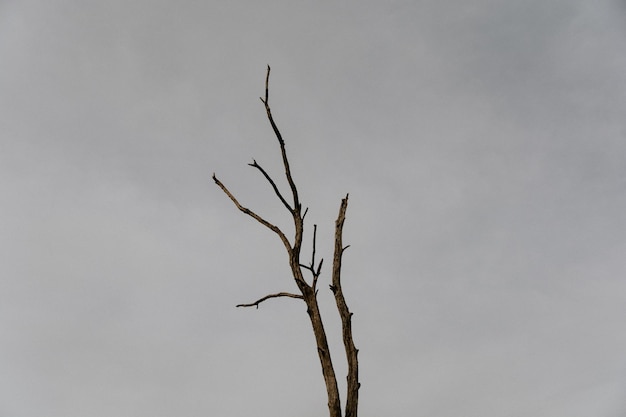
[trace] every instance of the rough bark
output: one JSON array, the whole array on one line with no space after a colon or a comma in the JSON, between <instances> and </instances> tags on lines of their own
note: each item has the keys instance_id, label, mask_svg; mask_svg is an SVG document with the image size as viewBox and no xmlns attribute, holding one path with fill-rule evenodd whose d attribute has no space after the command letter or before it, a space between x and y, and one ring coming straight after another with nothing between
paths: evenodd
<instances>
[{"instance_id":1,"label":"rough bark","mask_svg":"<svg viewBox=\"0 0 626 417\"><path fill-rule=\"evenodd\" d=\"M348 195L341 202L339 213L335 226L335 241L331 289L334 295L336 303L342 322L342 333L344 346L348 365L347 386L347 393L345 417L357 417L358 405L358 393L360 386L358 378L358 349L355 347L352 335L352 318L353 314L349 310L344 297L341 282L341 269L343 253L347 247L343 247L342 238L343 227L348 201Z\"/></svg>"},{"instance_id":2,"label":"rough bark","mask_svg":"<svg viewBox=\"0 0 626 417\"><path fill-rule=\"evenodd\" d=\"M295 234L292 242L279 228L251 210L241 205L237 199L213 173L213 180L231 200L240 211L254 219L278 235L288 254L291 274L301 294L282 292L270 294L260 298L256 302L240 304L236 307L254 307L258 308L259 304L269 299L285 297L304 300L316 343L317 351L327 392L329 417L342 417L340 397L336 377L326 334L317 299L317 283L322 270L323 258L316 264L316 239L317 225L313 229L313 243L311 261L309 265L302 264L300 258L304 228L304 221L307 211L303 213L296 185L293 179L283 138L273 118L269 104L269 81L270 69L268 65L265 83L265 96L261 98L269 121L279 144L285 175L291 191L291 203L283 196L275 182L263 167L255 160L249 165L260 171L270 184L274 192L293 218ZM342 324L342 332L348 365L346 410L345 417L357 417L358 395L359 384L358 379L358 352L352 339L351 314L346 304L340 281L342 256L345 249L342 245L342 235L348 200L347 195L341 203L338 217L335 224L335 247L333 260L331 289L334 295ZM309 284L303 276L303 269L311 272L312 279Z\"/></svg>"}]
</instances>

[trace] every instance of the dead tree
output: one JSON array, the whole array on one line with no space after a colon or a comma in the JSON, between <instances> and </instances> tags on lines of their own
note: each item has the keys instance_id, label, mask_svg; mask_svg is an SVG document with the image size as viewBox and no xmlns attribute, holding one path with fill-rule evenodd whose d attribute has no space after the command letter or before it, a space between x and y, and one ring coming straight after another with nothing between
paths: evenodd
<instances>
[{"instance_id":1,"label":"dead tree","mask_svg":"<svg viewBox=\"0 0 626 417\"><path fill-rule=\"evenodd\" d=\"M291 195L290 202L285 198L274 181L264 168L254 160L249 165L259 171L268 181L277 197L292 216L295 231L295 235L291 241L281 229L263 218L253 211L243 206L222 182L213 173L213 180L230 199L240 211L251 217L276 234L282 242L288 254L291 273L300 293L281 292L267 295L251 303L237 305L237 307L258 307L260 303L272 298L287 297L303 300L306 305L314 335L327 393L329 413L330 417L342 417L339 391L328 342L317 299L318 288L317 287L324 259L316 260L316 238L317 226L313 225L313 235L311 259L309 264L301 263L301 253L304 230L304 220L308 209L303 210L296 185L293 179L285 148L285 143L272 115L269 104L269 81L270 69L268 65L265 83L265 96L260 98L264 105L269 122L278 141L287 182L290 188ZM335 225L334 250L331 282L329 286L334 296L337 308L342 324L342 333L348 367L345 417L357 417L359 387L358 374L358 351L353 342L351 321L352 317L345 300L341 284L341 267L343 254L348 246L343 246L342 235L348 201L348 194L341 202ZM307 281L304 276L303 270L311 273L311 278Z\"/></svg>"}]
</instances>

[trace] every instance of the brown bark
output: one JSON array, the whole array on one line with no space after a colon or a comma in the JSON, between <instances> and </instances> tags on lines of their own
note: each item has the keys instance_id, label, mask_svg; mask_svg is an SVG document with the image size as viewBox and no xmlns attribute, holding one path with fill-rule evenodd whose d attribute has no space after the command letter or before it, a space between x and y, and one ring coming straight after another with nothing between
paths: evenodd
<instances>
[{"instance_id":1,"label":"brown bark","mask_svg":"<svg viewBox=\"0 0 626 417\"><path fill-rule=\"evenodd\" d=\"M310 292L305 299L307 306L307 312L309 316L314 333L316 342L318 355L320 362L327 392L329 413L330 417L341 417L341 406L336 377L326 336L316 297L314 292Z\"/></svg>"},{"instance_id":2,"label":"brown bark","mask_svg":"<svg viewBox=\"0 0 626 417\"><path fill-rule=\"evenodd\" d=\"M270 69L268 65L265 86L265 97L261 99L265 107L266 114L280 146L285 176L289 185L293 202L289 203L283 196L272 178L255 160L249 165L259 170L268 181L279 199L291 214L294 222L295 235L292 243L280 229L240 203L222 182L213 174L213 180L240 210L277 234L285 247L288 254L291 272L300 294L281 292L267 295L252 303L240 304L236 307L257 307L267 299L284 297L301 299L305 302L313 331L328 398L329 417L342 417L341 404L337 382L327 338L317 300L317 282L322 270L323 258L316 265L316 239L317 225L313 230L313 246L310 266L299 263L304 232L304 221L306 209L303 214L297 188L292 176L283 138L273 118L269 104L269 81ZM342 247L342 235L348 199L347 195L341 202L339 214L335 226L335 246L333 262L331 289L334 295L342 324L342 331L348 366L348 379L345 417L357 417L358 391L360 385L358 381L358 351L355 347L352 339L351 316L343 295L340 278L342 256L346 247ZM302 269L309 270L313 276L310 285L303 277Z\"/></svg>"},{"instance_id":3,"label":"brown bark","mask_svg":"<svg viewBox=\"0 0 626 417\"><path fill-rule=\"evenodd\" d=\"M352 335L352 326L351 322L353 313L350 312L345 300L341 283L341 266L343 253L347 247L343 247L342 240L342 233L348 201L348 196L346 196L341 203L339 212L335 227L335 242L331 289L334 295L336 303L342 322L342 333L344 346L348 365L347 386L347 393L345 417L357 417L358 405L358 393L360 386L358 379L358 349L355 347Z\"/></svg>"}]
</instances>

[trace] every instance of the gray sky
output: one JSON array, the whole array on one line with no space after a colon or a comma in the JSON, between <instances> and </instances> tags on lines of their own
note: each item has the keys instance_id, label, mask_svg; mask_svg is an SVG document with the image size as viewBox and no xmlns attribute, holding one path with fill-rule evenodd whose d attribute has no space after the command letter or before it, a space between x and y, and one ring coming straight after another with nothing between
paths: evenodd
<instances>
[{"instance_id":1,"label":"gray sky","mask_svg":"<svg viewBox=\"0 0 626 417\"><path fill-rule=\"evenodd\" d=\"M233 307L272 292L295 290L280 240L237 210L209 179L214 170L240 201L289 231L289 216L260 175L245 165L255 158L284 186L276 144L260 103L266 64L272 64L271 108L284 135L309 222L319 224L318 254L330 258L332 228L342 195L351 193L345 232L344 285L354 317L354 337L361 354L361 416L486 417L622 417L626 411L626 260L626 4L623 0L431 1L294 1L0 0L0 417L321 416L327 412L324 387L304 306L294 299L269 300L256 310ZM342 386L345 372L336 315L329 290L319 292Z\"/></svg>"}]
</instances>

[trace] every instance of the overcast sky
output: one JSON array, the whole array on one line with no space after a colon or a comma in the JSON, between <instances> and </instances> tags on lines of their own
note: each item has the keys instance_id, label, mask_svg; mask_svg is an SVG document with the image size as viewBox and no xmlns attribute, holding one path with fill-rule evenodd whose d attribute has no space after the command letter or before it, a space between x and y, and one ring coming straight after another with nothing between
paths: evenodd
<instances>
[{"instance_id":1,"label":"overcast sky","mask_svg":"<svg viewBox=\"0 0 626 417\"><path fill-rule=\"evenodd\" d=\"M327 414L324 385L304 304L292 299L269 300L257 310L234 307L276 291L295 291L282 244L273 233L239 212L209 178L214 171L241 201L290 233L289 216L259 173L246 165L255 158L285 187L278 148L260 102L267 63L272 66L270 102L284 137L309 224L318 223L318 255L331 258L333 226L342 196L351 193L345 227L344 290L354 317L354 340L361 353L361 417L623 417L626 412L626 4L623 0L284 1L0 0L0 417L241 417L319 417ZM325 268L319 297L333 347L339 382L344 387L344 355Z\"/></svg>"}]
</instances>

